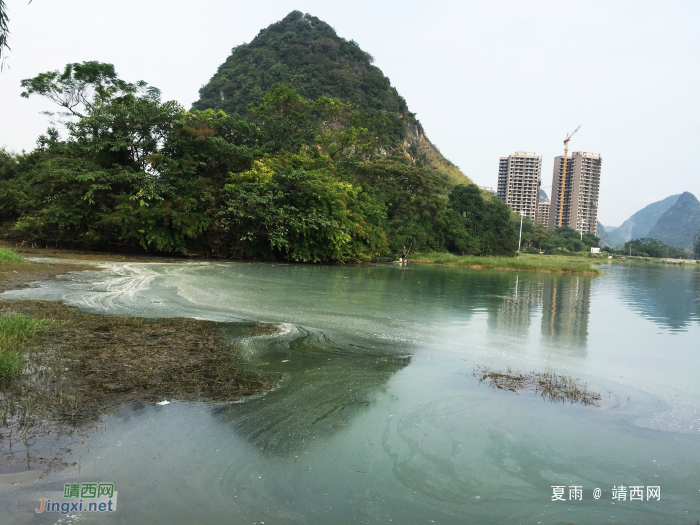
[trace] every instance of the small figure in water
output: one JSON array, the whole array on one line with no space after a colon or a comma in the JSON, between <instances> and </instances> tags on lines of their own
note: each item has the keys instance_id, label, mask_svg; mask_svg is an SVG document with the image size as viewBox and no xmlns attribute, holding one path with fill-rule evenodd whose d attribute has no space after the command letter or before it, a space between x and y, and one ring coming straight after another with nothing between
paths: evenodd
<instances>
[{"instance_id":1,"label":"small figure in water","mask_svg":"<svg viewBox=\"0 0 700 525\"><path fill-rule=\"evenodd\" d=\"M404 244L402 251L402 255L401 262L404 263L406 262L406 258L407 254L408 253L406 248Z\"/></svg>"}]
</instances>

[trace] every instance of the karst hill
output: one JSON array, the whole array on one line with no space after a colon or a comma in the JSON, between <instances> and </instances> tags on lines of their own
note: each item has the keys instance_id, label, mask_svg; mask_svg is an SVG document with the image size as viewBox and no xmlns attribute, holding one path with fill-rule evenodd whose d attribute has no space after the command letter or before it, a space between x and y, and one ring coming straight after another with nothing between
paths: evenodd
<instances>
[{"instance_id":1,"label":"karst hill","mask_svg":"<svg viewBox=\"0 0 700 525\"><path fill-rule=\"evenodd\" d=\"M360 124L381 136L384 154L400 154L409 158L414 162L430 167L452 183L465 184L471 181L431 143L418 120L409 110L406 102L379 68L373 65L373 57L355 42L339 37L330 25L310 15L294 10L282 20L261 30L252 42L235 47L231 54L205 86L200 89L200 99L193 104L194 109L221 109L227 113L245 115L249 104L256 104L279 83L290 87L309 100L315 100L323 96L335 98L354 105L362 114Z\"/></svg>"}]
</instances>

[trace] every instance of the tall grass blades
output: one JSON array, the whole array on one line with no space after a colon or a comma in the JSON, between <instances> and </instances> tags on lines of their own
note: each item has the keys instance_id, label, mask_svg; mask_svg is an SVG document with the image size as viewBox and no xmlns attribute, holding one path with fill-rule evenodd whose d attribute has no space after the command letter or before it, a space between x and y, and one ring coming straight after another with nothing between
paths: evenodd
<instances>
[{"instance_id":1,"label":"tall grass blades","mask_svg":"<svg viewBox=\"0 0 700 525\"><path fill-rule=\"evenodd\" d=\"M34 335L38 331L47 327L52 324L52 321L36 319L20 314L4 315L0 316L0 381L4 381L16 374L23 368L25 361L25 355L24 348L28 342Z\"/></svg>"},{"instance_id":2,"label":"tall grass blades","mask_svg":"<svg viewBox=\"0 0 700 525\"><path fill-rule=\"evenodd\" d=\"M21 262L25 259L21 255L14 252L8 249L4 248L0 248L0 264L5 263L17 262Z\"/></svg>"}]
</instances>

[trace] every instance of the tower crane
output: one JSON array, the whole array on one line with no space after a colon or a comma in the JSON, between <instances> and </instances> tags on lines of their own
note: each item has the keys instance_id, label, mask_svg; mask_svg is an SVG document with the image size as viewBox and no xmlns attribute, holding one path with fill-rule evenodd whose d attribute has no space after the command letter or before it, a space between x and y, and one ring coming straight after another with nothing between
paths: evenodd
<instances>
[{"instance_id":1,"label":"tower crane","mask_svg":"<svg viewBox=\"0 0 700 525\"><path fill-rule=\"evenodd\" d=\"M567 170L567 166L569 143L570 140L573 136L581 127L580 124L575 130L566 137L564 141L565 149L565 154L563 168L562 181L560 189L559 200L559 214L558 227L562 227L563 217L563 210L565 190Z\"/></svg>"}]
</instances>

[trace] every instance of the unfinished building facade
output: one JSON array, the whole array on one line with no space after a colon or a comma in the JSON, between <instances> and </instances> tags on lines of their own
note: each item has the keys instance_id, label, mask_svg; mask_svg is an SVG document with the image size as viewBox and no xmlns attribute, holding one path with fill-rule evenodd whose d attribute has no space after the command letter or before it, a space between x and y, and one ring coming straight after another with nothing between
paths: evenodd
<instances>
[{"instance_id":1,"label":"unfinished building facade","mask_svg":"<svg viewBox=\"0 0 700 525\"><path fill-rule=\"evenodd\" d=\"M561 189L563 177L564 156L559 156L554 158L551 200L548 229L553 231L560 226L565 226L584 233L597 233L597 217L602 159L601 154L584 152L573 152L567 163L566 181L564 185L563 200Z\"/></svg>"},{"instance_id":2,"label":"unfinished building facade","mask_svg":"<svg viewBox=\"0 0 700 525\"><path fill-rule=\"evenodd\" d=\"M550 201L546 200L538 203L538 210L536 223L548 228L550 213Z\"/></svg>"},{"instance_id":3,"label":"unfinished building facade","mask_svg":"<svg viewBox=\"0 0 700 525\"><path fill-rule=\"evenodd\" d=\"M517 152L507 157L501 157L499 161L499 172L497 194L512 210L535 221L537 216L538 200L541 170L541 157L535 153L525 152Z\"/></svg>"}]
</instances>

